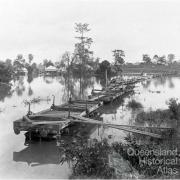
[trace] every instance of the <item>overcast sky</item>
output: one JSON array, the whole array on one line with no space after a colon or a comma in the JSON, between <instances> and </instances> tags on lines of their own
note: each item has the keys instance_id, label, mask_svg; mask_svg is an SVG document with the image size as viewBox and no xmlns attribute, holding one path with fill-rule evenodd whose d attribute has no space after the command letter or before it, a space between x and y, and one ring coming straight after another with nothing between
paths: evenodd
<instances>
[{"instance_id":1,"label":"overcast sky","mask_svg":"<svg viewBox=\"0 0 180 180\"><path fill-rule=\"evenodd\" d=\"M18 53L22 53L26 57L28 53L32 53L35 57L35 61L38 63L47 58L57 61L64 51L69 51L73 52L76 34L74 30L74 24L77 22L88 23L92 31L87 34L92 37L94 41L92 47L95 57L99 57L103 60L106 59L112 61L112 50L117 49L121 49L125 51L126 61L132 62L136 62L142 59L142 54L148 53L151 57L155 54L162 55L170 53L174 53L179 60L180 58L180 2L171 0L167 1L153 0L115 0L42 0L0 0L0 59L3 60L10 58L14 59Z\"/></svg>"}]
</instances>

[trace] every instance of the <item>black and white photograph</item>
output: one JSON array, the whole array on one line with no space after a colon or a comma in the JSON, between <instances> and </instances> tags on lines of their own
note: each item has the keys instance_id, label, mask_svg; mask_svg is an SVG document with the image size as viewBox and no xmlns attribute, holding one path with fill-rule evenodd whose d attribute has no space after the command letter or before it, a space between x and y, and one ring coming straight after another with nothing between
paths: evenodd
<instances>
[{"instance_id":1,"label":"black and white photograph","mask_svg":"<svg viewBox=\"0 0 180 180\"><path fill-rule=\"evenodd\" d=\"M0 0L0 179L130 179L180 179L180 0L174 0Z\"/></svg>"}]
</instances>

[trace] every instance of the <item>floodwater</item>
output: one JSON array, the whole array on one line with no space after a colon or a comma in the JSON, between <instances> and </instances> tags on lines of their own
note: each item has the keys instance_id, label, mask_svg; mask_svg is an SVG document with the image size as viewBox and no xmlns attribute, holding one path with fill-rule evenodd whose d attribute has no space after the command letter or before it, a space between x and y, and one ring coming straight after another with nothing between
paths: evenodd
<instances>
[{"instance_id":1,"label":"floodwater","mask_svg":"<svg viewBox=\"0 0 180 180\"><path fill-rule=\"evenodd\" d=\"M42 77L30 78L22 76L12 80L12 86L10 87L7 85L0 86L0 164L0 178L59 178L69 178L71 174L71 167L66 163L60 165L61 153L57 145L56 141L42 142L33 142L29 144L25 144L25 137L23 133L19 135L15 135L13 131L13 121L21 117L27 113L28 108L24 101L39 97L42 99L39 103L35 103L31 105L31 111L36 112L50 107L52 103L52 95L55 95L55 104L61 104L67 101L67 91L68 87L66 78L62 77ZM104 107L102 116L104 122L119 124L133 124L136 115L139 111L132 111L126 107L127 103L133 98L142 104L145 111L152 109L164 109L168 107L166 103L171 97L180 98L179 90L180 90L180 77L169 77L167 78L158 78L136 84L135 90L135 94L129 96L123 99L120 99L111 104ZM70 91L74 99L81 98L86 99L91 92L92 88L100 89L104 85L104 81L95 78L87 79L81 79L81 84L79 79L71 78L70 81ZM89 138L108 138L112 141L123 141L125 136L129 133L115 129L98 127L95 127L89 130Z\"/></svg>"}]
</instances>

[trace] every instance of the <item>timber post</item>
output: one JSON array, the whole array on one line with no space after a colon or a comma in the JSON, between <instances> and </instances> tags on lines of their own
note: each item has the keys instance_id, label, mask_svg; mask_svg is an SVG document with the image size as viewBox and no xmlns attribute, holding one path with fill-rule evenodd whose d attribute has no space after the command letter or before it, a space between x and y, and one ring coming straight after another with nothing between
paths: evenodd
<instances>
[{"instance_id":1,"label":"timber post","mask_svg":"<svg viewBox=\"0 0 180 180\"><path fill-rule=\"evenodd\" d=\"M55 95L51 95L53 96L53 100L52 107L56 106L55 105Z\"/></svg>"},{"instance_id":2,"label":"timber post","mask_svg":"<svg viewBox=\"0 0 180 180\"><path fill-rule=\"evenodd\" d=\"M31 115L32 114L31 109L31 103L30 102L26 102L28 103L28 111L27 115Z\"/></svg>"},{"instance_id":3,"label":"timber post","mask_svg":"<svg viewBox=\"0 0 180 180\"><path fill-rule=\"evenodd\" d=\"M70 108L71 100L71 96L69 97L68 108L68 119L70 116Z\"/></svg>"},{"instance_id":4,"label":"timber post","mask_svg":"<svg viewBox=\"0 0 180 180\"><path fill-rule=\"evenodd\" d=\"M107 68L105 71L105 75L106 85L106 89L107 87L107 83L108 85L107 80Z\"/></svg>"},{"instance_id":5,"label":"timber post","mask_svg":"<svg viewBox=\"0 0 180 180\"><path fill-rule=\"evenodd\" d=\"M99 95L98 93L98 106L100 104Z\"/></svg>"},{"instance_id":6,"label":"timber post","mask_svg":"<svg viewBox=\"0 0 180 180\"><path fill-rule=\"evenodd\" d=\"M89 114L87 106L87 99L86 101L86 115L88 115Z\"/></svg>"},{"instance_id":7,"label":"timber post","mask_svg":"<svg viewBox=\"0 0 180 180\"><path fill-rule=\"evenodd\" d=\"M98 137L99 135L99 125L97 125L98 127Z\"/></svg>"}]
</instances>

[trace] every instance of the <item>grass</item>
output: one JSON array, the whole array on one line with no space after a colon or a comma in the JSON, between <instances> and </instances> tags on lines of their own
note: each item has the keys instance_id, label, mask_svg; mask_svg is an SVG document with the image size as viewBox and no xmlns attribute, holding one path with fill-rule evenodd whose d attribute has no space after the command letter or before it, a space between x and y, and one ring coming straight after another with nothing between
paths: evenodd
<instances>
[{"instance_id":1,"label":"grass","mask_svg":"<svg viewBox=\"0 0 180 180\"><path fill-rule=\"evenodd\" d=\"M127 107L133 109L133 110L141 108L143 108L142 104L141 103L134 100L134 99L130 101L129 101L127 105Z\"/></svg>"}]
</instances>

